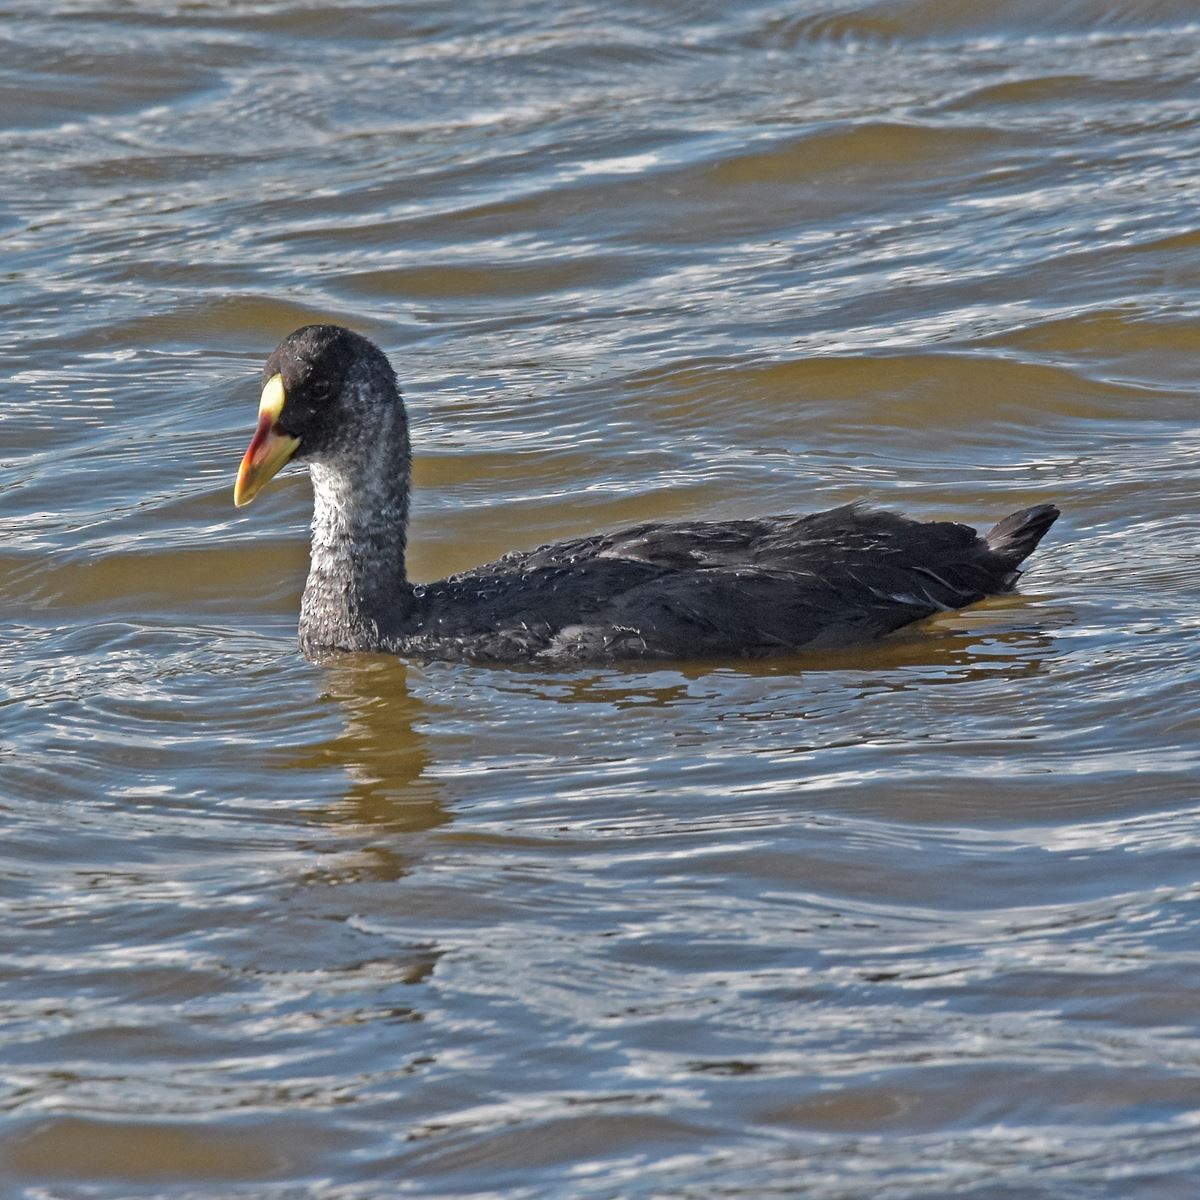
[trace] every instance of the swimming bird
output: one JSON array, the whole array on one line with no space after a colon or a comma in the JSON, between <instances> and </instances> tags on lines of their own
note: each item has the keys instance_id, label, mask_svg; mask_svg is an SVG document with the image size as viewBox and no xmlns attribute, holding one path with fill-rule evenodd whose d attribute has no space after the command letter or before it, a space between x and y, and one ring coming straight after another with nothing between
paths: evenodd
<instances>
[{"instance_id":1,"label":"swimming bird","mask_svg":"<svg viewBox=\"0 0 1200 1200\"><path fill-rule=\"evenodd\" d=\"M650 522L519 551L437 582L414 586L405 566L411 451L405 409L390 361L371 340L338 325L308 325L284 338L264 368L257 428L238 471L233 501L245 506L288 461L308 462L314 495L310 569L302 600L299 627L301 649L312 659L344 651L382 652L425 660L562 663L759 656L867 642L942 610L955 609L1013 588L1021 565L1060 513L1051 503L1010 514L982 537L962 523L916 521L892 512L853 504L815 513L720 521Z\"/></svg>"}]
</instances>

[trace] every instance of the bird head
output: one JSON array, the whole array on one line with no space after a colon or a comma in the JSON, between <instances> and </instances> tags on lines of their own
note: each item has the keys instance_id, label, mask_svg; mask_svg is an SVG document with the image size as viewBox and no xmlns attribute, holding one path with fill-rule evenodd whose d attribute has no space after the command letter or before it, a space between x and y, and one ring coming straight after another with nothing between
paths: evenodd
<instances>
[{"instance_id":1,"label":"bird head","mask_svg":"<svg viewBox=\"0 0 1200 1200\"><path fill-rule=\"evenodd\" d=\"M287 462L303 458L316 461L333 459L355 439L370 434L370 406L397 395L394 375L385 355L372 342L348 329L334 325L308 325L289 334L272 353L264 369L257 428L241 462L234 491L235 506L246 506Z\"/></svg>"}]
</instances>

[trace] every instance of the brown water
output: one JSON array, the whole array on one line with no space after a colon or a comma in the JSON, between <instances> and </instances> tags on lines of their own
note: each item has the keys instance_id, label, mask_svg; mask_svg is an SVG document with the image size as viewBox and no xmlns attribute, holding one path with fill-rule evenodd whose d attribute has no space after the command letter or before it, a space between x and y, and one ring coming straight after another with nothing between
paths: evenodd
<instances>
[{"instance_id":1,"label":"brown water","mask_svg":"<svg viewBox=\"0 0 1200 1200\"><path fill-rule=\"evenodd\" d=\"M361 1200L399 1196L1191 1199L1200 1167L1200 668L1200 423L1194 390L1200 332L1200 9L1188 0L685 4L129 4L98 0L0 11L0 363L0 646L0 1195L35 1200ZM296 472L243 514L231 508L232 475L254 424L257 369L281 335L309 319L339 319L379 339L405 382L418 449L413 573L429 578L510 549L637 519L819 508L859 497L979 524L1043 499L1065 509L1017 596L944 617L885 646L837 658L556 672L411 665L365 658L316 669L297 656L294 622L307 553L308 480Z\"/></svg>"}]
</instances>

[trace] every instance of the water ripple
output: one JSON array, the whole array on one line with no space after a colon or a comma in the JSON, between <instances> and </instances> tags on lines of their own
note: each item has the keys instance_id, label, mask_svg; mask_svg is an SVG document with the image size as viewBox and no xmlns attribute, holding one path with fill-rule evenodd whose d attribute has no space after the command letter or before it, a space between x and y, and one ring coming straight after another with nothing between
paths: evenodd
<instances>
[{"instance_id":1,"label":"water ripple","mask_svg":"<svg viewBox=\"0 0 1200 1200\"><path fill-rule=\"evenodd\" d=\"M1195 361L1196 13L1180 0L970 6L939 0L780 4L440 6L168 3L136 7L10 4L0 58L5 107L0 346L8 366L0 457L0 598L6 659L0 707L0 1107L0 1175L25 1195L371 1199L384 1195L935 1197L1190 1196L1200 1156L1196 1125L1197 582ZM230 507L232 475L253 426L262 357L291 326L331 318L354 324L387 347L405 385L417 452L411 570L421 580L556 537L644 519L806 509L859 499L980 525L1047 498L1065 510L1015 595L941 617L875 648L805 658L544 673L356 660L309 668L294 647L310 497L303 476L286 474L247 515Z\"/></svg>"}]
</instances>

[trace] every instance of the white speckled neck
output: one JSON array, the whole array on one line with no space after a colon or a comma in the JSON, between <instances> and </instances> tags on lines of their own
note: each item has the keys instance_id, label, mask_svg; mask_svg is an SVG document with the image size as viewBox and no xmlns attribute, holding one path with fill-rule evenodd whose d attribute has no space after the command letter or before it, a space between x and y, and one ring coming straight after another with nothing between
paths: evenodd
<instances>
[{"instance_id":1,"label":"white speckled neck","mask_svg":"<svg viewBox=\"0 0 1200 1200\"><path fill-rule=\"evenodd\" d=\"M400 402L385 405L367 395L368 384L349 391L346 402L357 414L334 449L310 463L314 495L314 511L311 535L311 565L301 607L300 638L306 651L325 649L352 650L376 646L405 613L410 592L406 574L405 557L410 469L406 422Z\"/></svg>"}]
</instances>

